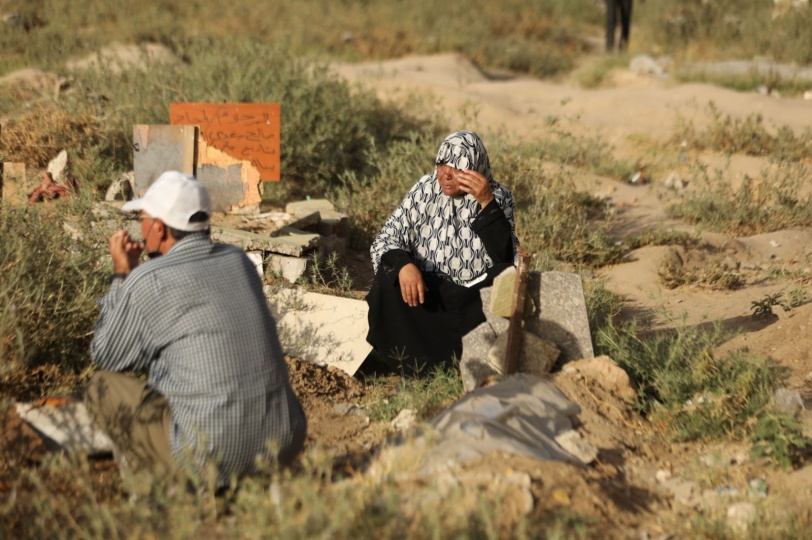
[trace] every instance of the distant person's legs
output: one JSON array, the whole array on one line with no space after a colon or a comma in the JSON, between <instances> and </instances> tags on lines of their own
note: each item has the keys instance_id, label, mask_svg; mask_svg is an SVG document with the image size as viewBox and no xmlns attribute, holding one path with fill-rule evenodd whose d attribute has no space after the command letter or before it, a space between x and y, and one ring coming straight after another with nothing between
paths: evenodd
<instances>
[{"instance_id":1,"label":"distant person's legs","mask_svg":"<svg viewBox=\"0 0 812 540\"><path fill-rule=\"evenodd\" d=\"M619 0L617 3L619 4L621 17L621 34L619 44L619 50L624 51L628 46L630 34L630 30L632 10L632 0Z\"/></svg>"},{"instance_id":2,"label":"distant person's legs","mask_svg":"<svg viewBox=\"0 0 812 540\"><path fill-rule=\"evenodd\" d=\"M614 48L614 44L616 24L616 16L619 0L605 0L606 8L606 52L612 52Z\"/></svg>"}]
</instances>

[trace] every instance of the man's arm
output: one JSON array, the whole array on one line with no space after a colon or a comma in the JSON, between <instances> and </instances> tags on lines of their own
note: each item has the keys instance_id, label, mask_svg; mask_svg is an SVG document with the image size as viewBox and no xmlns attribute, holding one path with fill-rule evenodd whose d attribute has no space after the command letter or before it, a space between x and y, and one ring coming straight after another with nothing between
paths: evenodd
<instances>
[{"instance_id":1,"label":"man's arm","mask_svg":"<svg viewBox=\"0 0 812 540\"><path fill-rule=\"evenodd\" d=\"M140 308L131 301L131 292L119 278L112 282L109 293L98 302L101 310L94 328L94 334L90 350L92 359L101 369L112 371L139 370L147 366L156 353L150 337L151 333L146 319L143 315Z\"/></svg>"},{"instance_id":2,"label":"man's arm","mask_svg":"<svg viewBox=\"0 0 812 540\"><path fill-rule=\"evenodd\" d=\"M138 264L138 258L143 248L143 243L132 241L126 231L121 230L111 236L109 246L115 272L108 294L98 302L101 310L94 328L94 335L91 345L91 357L100 369L112 371L137 370L146 366L153 357L153 352L148 344L149 333L147 321L138 306L132 303L132 290L124 285L124 280Z\"/></svg>"}]
</instances>

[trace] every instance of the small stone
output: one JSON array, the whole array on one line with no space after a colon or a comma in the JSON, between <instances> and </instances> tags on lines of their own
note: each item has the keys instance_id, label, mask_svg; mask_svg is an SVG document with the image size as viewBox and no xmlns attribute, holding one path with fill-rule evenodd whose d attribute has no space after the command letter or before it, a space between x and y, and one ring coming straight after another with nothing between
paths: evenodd
<instances>
[{"instance_id":1,"label":"small stone","mask_svg":"<svg viewBox=\"0 0 812 540\"><path fill-rule=\"evenodd\" d=\"M747 502L741 502L730 505L727 509L727 525L738 532L746 532L755 521L757 516L757 511L754 504Z\"/></svg>"},{"instance_id":2,"label":"small stone","mask_svg":"<svg viewBox=\"0 0 812 540\"><path fill-rule=\"evenodd\" d=\"M804 403L799 392L787 389L788 388L780 388L775 391L774 398L775 406L779 412L786 414L793 417L797 417L804 408Z\"/></svg>"},{"instance_id":3,"label":"small stone","mask_svg":"<svg viewBox=\"0 0 812 540\"><path fill-rule=\"evenodd\" d=\"M568 506L572 503L569 495L566 490L562 489L555 489L552 493L552 500L556 503L563 506Z\"/></svg>"},{"instance_id":4,"label":"small stone","mask_svg":"<svg viewBox=\"0 0 812 540\"><path fill-rule=\"evenodd\" d=\"M133 170L122 174L115 180L110 185L105 195L105 201L128 201L133 199L134 195L134 190L135 174Z\"/></svg>"},{"instance_id":5,"label":"small stone","mask_svg":"<svg viewBox=\"0 0 812 540\"><path fill-rule=\"evenodd\" d=\"M664 469L658 469L655 474L655 478L658 483L663 483L672 478L672 473L668 470Z\"/></svg>"},{"instance_id":6,"label":"small stone","mask_svg":"<svg viewBox=\"0 0 812 540\"><path fill-rule=\"evenodd\" d=\"M669 486L674 496L675 501L686 506L690 506L692 501L693 496L696 490L696 486L694 482L690 481L678 481Z\"/></svg>"},{"instance_id":7,"label":"small stone","mask_svg":"<svg viewBox=\"0 0 812 540\"><path fill-rule=\"evenodd\" d=\"M401 432L410 429L417 422L417 415L415 410L407 408L400 411L396 417L391 421L389 426L391 430Z\"/></svg>"},{"instance_id":8,"label":"small stone","mask_svg":"<svg viewBox=\"0 0 812 540\"><path fill-rule=\"evenodd\" d=\"M567 452L576 458L584 464L588 464L595 460L598 454L597 448L584 438L575 430L570 429L558 434L555 437L556 442Z\"/></svg>"},{"instance_id":9,"label":"small stone","mask_svg":"<svg viewBox=\"0 0 812 540\"><path fill-rule=\"evenodd\" d=\"M62 150L55 158L50 161L47 167L47 171L55 183L61 185L65 184L68 179L68 156L66 150Z\"/></svg>"}]
</instances>

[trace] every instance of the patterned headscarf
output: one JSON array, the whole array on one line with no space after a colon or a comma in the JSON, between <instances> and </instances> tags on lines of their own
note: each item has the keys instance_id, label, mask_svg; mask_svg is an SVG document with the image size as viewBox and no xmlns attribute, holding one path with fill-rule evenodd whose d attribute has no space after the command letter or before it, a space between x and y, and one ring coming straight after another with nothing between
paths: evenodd
<instances>
[{"instance_id":1,"label":"patterned headscarf","mask_svg":"<svg viewBox=\"0 0 812 540\"><path fill-rule=\"evenodd\" d=\"M422 271L433 273L461 285L469 284L482 276L493 263L480 239L473 230L471 225L481 209L475 198L469 194L452 198L442 193L435 170L424 176L414 185L401 203L389 218L371 246L371 257L376 273L383 253L399 248L410 253L414 262ZM496 202L509 220L514 247L518 245L513 216L515 204L512 193L492 178L487 152L480 138L472 131L458 131L448 136L440 146L435 163L448 164L459 170L472 169L483 175L489 182Z\"/></svg>"}]
</instances>

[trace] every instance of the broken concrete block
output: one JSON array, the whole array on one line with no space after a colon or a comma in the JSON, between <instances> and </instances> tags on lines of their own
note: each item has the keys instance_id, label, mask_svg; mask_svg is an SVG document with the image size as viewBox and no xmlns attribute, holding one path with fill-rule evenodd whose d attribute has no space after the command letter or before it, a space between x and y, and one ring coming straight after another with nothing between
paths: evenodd
<instances>
[{"instance_id":1,"label":"broken concrete block","mask_svg":"<svg viewBox=\"0 0 812 540\"><path fill-rule=\"evenodd\" d=\"M774 395L774 403L776 408L779 412L795 418L797 418L805 408L803 399L798 391L782 387L775 390Z\"/></svg>"},{"instance_id":2,"label":"broken concrete block","mask_svg":"<svg viewBox=\"0 0 812 540\"><path fill-rule=\"evenodd\" d=\"M310 200L294 201L286 204L285 212L296 215L296 216L305 215L314 212L322 212L320 213L334 212L335 209L331 202L325 199L310 199Z\"/></svg>"},{"instance_id":3,"label":"broken concrete block","mask_svg":"<svg viewBox=\"0 0 812 540\"><path fill-rule=\"evenodd\" d=\"M353 376L373 348L365 341L368 331L368 306L365 301L320 294L284 289L268 297L270 307L276 319L281 343L285 352L301 360L334 366Z\"/></svg>"},{"instance_id":4,"label":"broken concrete block","mask_svg":"<svg viewBox=\"0 0 812 540\"><path fill-rule=\"evenodd\" d=\"M316 231L323 236L330 236L335 235L345 239L349 237L349 219L347 215L338 212L324 211L321 214L321 220L316 226Z\"/></svg>"},{"instance_id":5,"label":"broken concrete block","mask_svg":"<svg viewBox=\"0 0 812 540\"><path fill-rule=\"evenodd\" d=\"M300 214L296 214L296 220L285 226L295 229L304 230L318 225L321 220L321 214L317 211L307 213L303 212ZM278 236L280 231L274 231L270 236Z\"/></svg>"},{"instance_id":6,"label":"broken concrete block","mask_svg":"<svg viewBox=\"0 0 812 540\"><path fill-rule=\"evenodd\" d=\"M489 308L492 313L497 316L511 318L516 282L516 267L511 266L506 269L495 278L491 287ZM531 316L534 312L534 305L529 295L525 295L525 303L524 318Z\"/></svg>"},{"instance_id":7,"label":"broken concrete block","mask_svg":"<svg viewBox=\"0 0 812 540\"><path fill-rule=\"evenodd\" d=\"M418 419L417 413L414 409L406 408L401 410L395 418L390 422L389 427L390 430L396 432L404 432L409 430L416 424Z\"/></svg>"},{"instance_id":8,"label":"broken concrete block","mask_svg":"<svg viewBox=\"0 0 812 540\"><path fill-rule=\"evenodd\" d=\"M105 201L111 202L114 201L128 201L133 199L135 194L134 185L134 171L121 174L116 180L114 180L111 184L105 194Z\"/></svg>"},{"instance_id":9,"label":"broken concrete block","mask_svg":"<svg viewBox=\"0 0 812 540\"><path fill-rule=\"evenodd\" d=\"M319 253L322 257L326 257L333 253L335 253L340 256L344 256L346 253L347 243L347 239L334 235L323 237L322 235L319 248Z\"/></svg>"},{"instance_id":10,"label":"broken concrete block","mask_svg":"<svg viewBox=\"0 0 812 540\"><path fill-rule=\"evenodd\" d=\"M208 163L198 164L196 177L207 189L211 199L213 211L227 213L254 213L259 211L260 196L258 187L259 183L258 178L253 179L245 178L251 174L245 171L242 163Z\"/></svg>"},{"instance_id":11,"label":"broken concrete block","mask_svg":"<svg viewBox=\"0 0 812 540\"><path fill-rule=\"evenodd\" d=\"M497 335L506 332L509 327L509 319L501 316L495 315L489 308L492 291L492 287L486 287L480 290L480 296L482 303L485 316L488 323Z\"/></svg>"},{"instance_id":12,"label":"broken concrete block","mask_svg":"<svg viewBox=\"0 0 812 540\"><path fill-rule=\"evenodd\" d=\"M91 455L112 452L112 444L108 437L92 420L84 404L80 401L73 401L59 404L16 403L16 410L20 417L32 426L40 433L55 443L63 450L81 452Z\"/></svg>"},{"instance_id":13,"label":"broken concrete block","mask_svg":"<svg viewBox=\"0 0 812 540\"><path fill-rule=\"evenodd\" d=\"M487 381L491 381L504 375L504 360L507 341L507 330L497 335L487 321L463 337L463 351L460 367L464 389L469 392L481 386ZM518 371L524 373L540 376L549 373L560 354L559 349L552 343L524 331Z\"/></svg>"},{"instance_id":14,"label":"broken concrete block","mask_svg":"<svg viewBox=\"0 0 812 540\"><path fill-rule=\"evenodd\" d=\"M508 318L512 316L512 308L514 292L515 291L516 267L510 267L494 278L491 289L489 307L491 312L495 315Z\"/></svg>"},{"instance_id":15,"label":"broken concrete block","mask_svg":"<svg viewBox=\"0 0 812 540\"><path fill-rule=\"evenodd\" d=\"M523 330L521 353L519 357L518 372L541 376L549 373L560 355L560 351L556 345ZM508 332L503 332L495 341L488 353L489 364L495 367L499 374L504 374L504 362L507 345Z\"/></svg>"},{"instance_id":16,"label":"broken concrete block","mask_svg":"<svg viewBox=\"0 0 812 540\"><path fill-rule=\"evenodd\" d=\"M462 357L460 361L460 370L464 388L466 392L472 391L480 386L482 382L489 378L504 372L491 364L488 359L488 353L499 336L488 322L484 322L471 331L462 338Z\"/></svg>"},{"instance_id":17,"label":"broken concrete block","mask_svg":"<svg viewBox=\"0 0 812 540\"><path fill-rule=\"evenodd\" d=\"M593 358L594 354L581 279L577 274L560 272L531 272L528 278L527 294L534 304L535 314L525 320L525 330L550 341L559 347L562 353L559 362L564 363L583 358Z\"/></svg>"},{"instance_id":18,"label":"broken concrete block","mask_svg":"<svg viewBox=\"0 0 812 540\"><path fill-rule=\"evenodd\" d=\"M134 188L136 196L141 197L152 183L164 172L171 170L179 171L191 175L195 174L195 143L197 136L197 128L193 126L147 125L133 125Z\"/></svg>"},{"instance_id":19,"label":"broken concrete block","mask_svg":"<svg viewBox=\"0 0 812 540\"><path fill-rule=\"evenodd\" d=\"M293 257L276 254L272 254L269 258L269 269L273 272L280 275L290 283L295 283L306 272L308 265L308 259L297 257Z\"/></svg>"},{"instance_id":20,"label":"broken concrete block","mask_svg":"<svg viewBox=\"0 0 812 540\"><path fill-rule=\"evenodd\" d=\"M66 150L62 150L56 157L49 162L46 169L51 178L55 183L65 185L69 180L69 169L68 156Z\"/></svg>"},{"instance_id":21,"label":"broken concrete block","mask_svg":"<svg viewBox=\"0 0 812 540\"><path fill-rule=\"evenodd\" d=\"M16 205L27 204L27 195L35 188L34 183L28 181L26 173L26 167L24 163L14 162L4 162L2 165L2 176L0 176L0 197L4 202Z\"/></svg>"},{"instance_id":22,"label":"broken concrete block","mask_svg":"<svg viewBox=\"0 0 812 540\"><path fill-rule=\"evenodd\" d=\"M556 434L555 440L563 449L576 458L584 465L588 464L595 460L598 454L597 448L572 428Z\"/></svg>"},{"instance_id":23,"label":"broken concrete block","mask_svg":"<svg viewBox=\"0 0 812 540\"><path fill-rule=\"evenodd\" d=\"M310 251L318 248L321 237L317 235L309 234L290 235L273 238L269 236L257 234L228 227L211 225L211 236L214 241L237 245L247 251L266 251L294 257L301 257Z\"/></svg>"}]
</instances>

